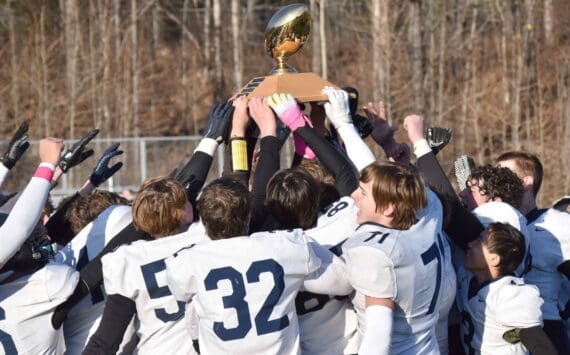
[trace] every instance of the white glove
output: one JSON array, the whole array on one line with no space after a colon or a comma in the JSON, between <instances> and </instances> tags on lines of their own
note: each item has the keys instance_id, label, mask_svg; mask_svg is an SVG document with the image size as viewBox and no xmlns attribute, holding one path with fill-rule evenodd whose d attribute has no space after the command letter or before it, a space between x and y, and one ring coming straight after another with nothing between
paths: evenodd
<instances>
[{"instance_id":1,"label":"white glove","mask_svg":"<svg viewBox=\"0 0 570 355\"><path fill-rule=\"evenodd\" d=\"M342 126L349 124L352 124L352 119L350 113L348 95L346 91L338 89L338 90L328 86L324 86L323 93L327 95L329 99L329 102L325 103L324 108L327 116L337 130Z\"/></svg>"},{"instance_id":2,"label":"white glove","mask_svg":"<svg viewBox=\"0 0 570 355\"><path fill-rule=\"evenodd\" d=\"M298 128L305 125L305 119L295 99L291 94L280 93L276 93L267 97L267 103L275 112L280 120L293 132Z\"/></svg>"}]
</instances>

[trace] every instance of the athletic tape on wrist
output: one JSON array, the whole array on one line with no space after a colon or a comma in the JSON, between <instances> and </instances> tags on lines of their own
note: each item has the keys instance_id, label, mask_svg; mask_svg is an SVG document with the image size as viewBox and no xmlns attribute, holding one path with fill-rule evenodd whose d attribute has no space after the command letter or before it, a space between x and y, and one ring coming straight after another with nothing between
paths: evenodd
<instances>
[{"instance_id":1,"label":"athletic tape on wrist","mask_svg":"<svg viewBox=\"0 0 570 355\"><path fill-rule=\"evenodd\" d=\"M247 148L247 144L245 139L241 138L234 138L230 140L230 145L232 160L232 170L237 171L248 171Z\"/></svg>"}]
</instances>

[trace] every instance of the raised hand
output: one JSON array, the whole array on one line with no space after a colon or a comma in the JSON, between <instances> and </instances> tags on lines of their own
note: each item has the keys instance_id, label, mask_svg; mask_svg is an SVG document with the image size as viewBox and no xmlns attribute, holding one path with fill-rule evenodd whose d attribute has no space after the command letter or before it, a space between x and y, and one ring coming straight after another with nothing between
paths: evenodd
<instances>
[{"instance_id":1,"label":"raised hand","mask_svg":"<svg viewBox=\"0 0 570 355\"><path fill-rule=\"evenodd\" d=\"M301 127L305 126L306 120L295 99L291 94L279 93L275 93L267 98L267 102L272 109L273 109L279 118L292 132Z\"/></svg>"},{"instance_id":2,"label":"raised hand","mask_svg":"<svg viewBox=\"0 0 570 355\"><path fill-rule=\"evenodd\" d=\"M373 129L371 134L373 138L384 150L393 148L393 146L397 144L394 139L394 132L397 131L398 127L389 125L386 119L384 103L381 101L376 105L370 102L366 106L362 107L366 115L372 123Z\"/></svg>"},{"instance_id":3,"label":"raised hand","mask_svg":"<svg viewBox=\"0 0 570 355\"><path fill-rule=\"evenodd\" d=\"M348 95L346 91L342 90L338 90L327 86L323 89L323 93L325 93L329 99L329 102L325 103L324 108L327 116L336 129L340 127L348 124L352 124L352 119L350 114L349 101Z\"/></svg>"},{"instance_id":4,"label":"raised hand","mask_svg":"<svg viewBox=\"0 0 570 355\"><path fill-rule=\"evenodd\" d=\"M30 145L28 141L28 137L27 133L29 128L28 122L23 122L16 131L13 136L9 143L8 149L0 159L0 161L6 168L11 169L23 155Z\"/></svg>"},{"instance_id":5,"label":"raised hand","mask_svg":"<svg viewBox=\"0 0 570 355\"><path fill-rule=\"evenodd\" d=\"M59 161L59 166L65 174L69 169L75 166L80 164L95 152L91 149L86 147L89 142L99 133L99 129L93 129L72 146L71 148L66 150L62 155Z\"/></svg>"},{"instance_id":6,"label":"raised hand","mask_svg":"<svg viewBox=\"0 0 570 355\"><path fill-rule=\"evenodd\" d=\"M404 120L403 128L407 131L409 140L412 144L424 138L424 120L422 116L416 115L408 115Z\"/></svg>"},{"instance_id":7,"label":"raised hand","mask_svg":"<svg viewBox=\"0 0 570 355\"><path fill-rule=\"evenodd\" d=\"M44 139L40 140L39 145L39 151L40 161L53 164L55 166L57 163L64 145L63 144L63 140L49 137Z\"/></svg>"},{"instance_id":8,"label":"raised hand","mask_svg":"<svg viewBox=\"0 0 570 355\"><path fill-rule=\"evenodd\" d=\"M427 140L430 147L434 154L435 155L445 147L449 142L452 137L452 132L450 129L437 127L430 127L427 131Z\"/></svg>"},{"instance_id":9,"label":"raised hand","mask_svg":"<svg viewBox=\"0 0 570 355\"><path fill-rule=\"evenodd\" d=\"M248 106L248 100L246 96L240 96L233 101L233 106L235 109L233 113L231 128L231 133L230 138L239 137L245 137L249 121Z\"/></svg>"},{"instance_id":10,"label":"raised hand","mask_svg":"<svg viewBox=\"0 0 570 355\"><path fill-rule=\"evenodd\" d=\"M276 136L277 125L274 113L267 103L267 98L263 97L254 97L249 100L248 104L249 112L252 118L259 128L260 132L260 137L271 136Z\"/></svg>"},{"instance_id":11,"label":"raised hand","mask_svg":"<svg viewBox=\"0 0 570 355\"><path fill-rule=\"evenodd\" d=\"M114 157L123 154L124 151L118 150L120 143L115 143L106 150L99 159L92 172L90 176L89 180L94 186L98 186L104 182L116 173L123 166L123 162L119 162L110 167L109 164L110 160Z\"/></svg>"},{"instance_id":12,"label":"raised hand","mask_svg":"<svg viewBox=\"0 0 570 355\"><path fill-rule=\"evenodd\" d=\"M203 136L205 138L210 138L215 140L219 143L224 142L227 138L227 132L231 119L234 109L231 102L227 101L225 102L217 103L213 105L208 115L208 119L206 125Z\"/></svg>"}]
</instances>

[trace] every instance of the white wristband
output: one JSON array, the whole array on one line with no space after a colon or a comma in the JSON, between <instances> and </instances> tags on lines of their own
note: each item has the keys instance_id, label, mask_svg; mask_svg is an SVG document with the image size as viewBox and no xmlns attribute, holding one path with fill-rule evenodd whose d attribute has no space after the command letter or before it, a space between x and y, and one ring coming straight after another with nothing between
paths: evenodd
<instances>
[{"instance_id":1,"label":"white wristband","mask_svg":"<svg viewBox=\"0 0 570 355\"><path fill-rule=\"evenodd\" d=\"M423 156L431 152L433 152L432 151L426 139L424 138L417 141L413 144L414 153L415 155L418 159Z\"/></svg>"},{"instance_id":2,"label":"white wristband","mask_svg":"<svg viewBox=\"0 0 570 355\"><path fill-rule=\"evenodd\" d=\"M215 139L209 138L203 138L195 149L194 152L200 151L211 156L213 156L219 144Z\"/></svg>"}]
</instances>

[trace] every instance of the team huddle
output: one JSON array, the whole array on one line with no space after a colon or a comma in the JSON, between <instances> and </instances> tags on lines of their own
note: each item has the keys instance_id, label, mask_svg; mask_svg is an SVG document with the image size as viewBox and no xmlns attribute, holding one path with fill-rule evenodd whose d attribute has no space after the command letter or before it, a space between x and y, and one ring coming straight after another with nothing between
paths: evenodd
<instances>
[{"instance_id":1,"label":"team huddle","mask_svg":"<svg viewBox=\"0 0 570 355\"><path fill-rule=\"evenodd\" d=\"M40 164L25 190L3 196L0 205L2 245L0 249L0 349L6 354L487 354L569 354L570 276L570 228L569 197L562 198L551 209L538 209L535 201L542 182L542 165L536 156L523 152L506 152L498 157L495 165L477 166L464 155L455 162L455 181L450 182L435 156L452 138L449 129L425 128L422 116L409 115L402 122L412 147L393 138L395 129L386 122L383 104L364 106L365 117L358 114L358 91L324 87L329 102L300 105L291 94L276 93L268 97L238 98L212 106L201 141L190 158L166 175L145 180L132 201L98 187L121 169L122 163L110 163L122 153L116 143L107 149L94 166L89 178L77 193L62 200L55 211L49 208L49 192L59 178L94 153L87 146L98 130L92 131L67 150L60 139L48 138L39 141ZM28 148L26 123L19 126L0 161L0 184ZM205 184L216 150L225 143L230 167L225 175ZM280 151L291 134L296 154L292 166L281 169ZM386 160L378 159L365 141L368 136L385 152Z\"/></svg>"}]
</instances>

